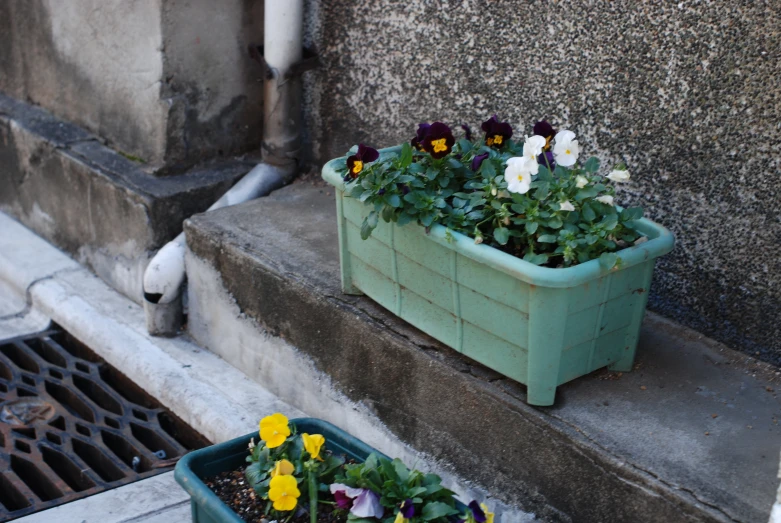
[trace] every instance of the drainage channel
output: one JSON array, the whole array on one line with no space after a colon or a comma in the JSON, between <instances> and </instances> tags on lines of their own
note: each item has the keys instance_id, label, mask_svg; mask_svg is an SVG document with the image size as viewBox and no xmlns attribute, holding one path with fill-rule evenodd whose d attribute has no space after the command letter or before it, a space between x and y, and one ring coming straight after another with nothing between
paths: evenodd
<instances>
[{"instance_id":1,"label":"drainage channel","mask_svg":"<svg viewBox=\"0 0 781 523\"><path fill-rule=\"evenodd\" d=\"M0 342L0 523L171 470L178 460L189 451L209 445L207 440L163 407L153 398L61 328L57 327L44 333Z\"/></svg>"}]
</instances>

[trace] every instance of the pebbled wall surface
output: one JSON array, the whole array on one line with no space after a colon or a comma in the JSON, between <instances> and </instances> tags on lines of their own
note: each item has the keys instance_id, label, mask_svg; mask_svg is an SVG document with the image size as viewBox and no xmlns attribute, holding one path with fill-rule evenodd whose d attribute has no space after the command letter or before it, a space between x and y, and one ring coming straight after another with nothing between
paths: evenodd
<instances>
[{"instance_id":1,"label":"pebbled wall surface","mask_svg":"<svg viewBox=\"0 0 781 523\"><path fill-rule=\"evenodd\" d=\"M752 355L781 365L781 262L777 253L781 239L781 83L781 1L598 2L594 1L430 0L415 2L392 0L307 0L307 42L317 47L324 67L305 76L307 137L313 161L321 162L343 154L352 144L363 142L376 146L389 146L410 138L418 122L440 120L452 125L467 123L474 128L494 112L511 122L519 135L530 133L534 121L544 118L578 133L582 154L599 156L605 167L625 160L633 177L618 193L621 205L644 205L647 216L674 230L678 247L658 263L649 308Z\"/></svg>"}]
</instances>

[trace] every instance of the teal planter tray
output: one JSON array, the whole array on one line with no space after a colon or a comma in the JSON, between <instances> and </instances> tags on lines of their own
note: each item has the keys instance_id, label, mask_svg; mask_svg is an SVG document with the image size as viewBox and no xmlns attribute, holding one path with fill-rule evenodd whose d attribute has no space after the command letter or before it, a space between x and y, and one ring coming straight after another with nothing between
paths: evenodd
<instances>
[{"instance_id":1,"label":"teal planter tray","mask_svg":"<svg viewBox=\"0 0 781 523\"><path fill-rule=\"evenodd\" d=\"M502 374L527 386L527 402L533 405L546 406L553 405L557 386L606 366L615 371L631 371L655 261L673 248L674 240L669 230L647 219L642 219L638 229L648 237L648 241L620 251L621 268L606 270L595 260L568 268L556 269L537 266L486 245L476 245L472 239L435 223L427 233L424 227L412 224L400 227L381 221L367 241L360 238L360 226L372 208L344 194L345 185L337 166L344 166L344 157L330 161L323 167L322 177L335 187L343 293L365 294L398 316L452 348ZM381 154L394 154L399 148L384 149Z\"/></svg>"},{"instance_id":2,"label":"teal planter tray","mask_svg":"<svg viewBox=\"0 0 781 523\"><path fill-rule=\"evenodd\" d=\"M220 523L229 522L242 523L243 521L234 511L219 499L204 483L203 479L227 471L232 471L243 465L248 454L248 446L251 438L258 439L258 433L254 432L245 436L223 443L189 453L178 462L175 469L175 479L191 497L192 521L196 523ZM357 461L363 461L373 452L380 456L386 457L363 442L353 437L330 423L315 418L298 418L290 421L297 426L298 433L322 434L326 440L326 448L336 454L342 454Z\"/></svg>"}]
</instances>

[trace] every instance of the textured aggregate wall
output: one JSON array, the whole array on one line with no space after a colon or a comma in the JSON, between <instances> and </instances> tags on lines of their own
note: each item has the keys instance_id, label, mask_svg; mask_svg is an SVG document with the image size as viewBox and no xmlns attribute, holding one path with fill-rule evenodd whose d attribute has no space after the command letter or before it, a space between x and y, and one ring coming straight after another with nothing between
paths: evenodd
<instances>
[{"instance_id":1,"label":"textured aggregate wall","mask_svg":"<svg viewBox=\"0 0 781 523\"><path fill-rule=\"evenodd\" d=\"M678 243L675 251L659 262L649 303L650 308L741 350L780 364L781 360L781 265L779 259L781 191L781 1L573 1L307 0L307 40L318 48L324 66L306 77L307 136L314 159L321 161L342 154L357 141L385 147L409 139L418 122L438 119L451 124L468 123L474 127L495 112L512 123L520 136L540 117L577 132L584 154L597 154L607 166L623 159L634 176L619 192L620 203L644 205L648 216L674 230Z\"/></svg>"}]
</instances>

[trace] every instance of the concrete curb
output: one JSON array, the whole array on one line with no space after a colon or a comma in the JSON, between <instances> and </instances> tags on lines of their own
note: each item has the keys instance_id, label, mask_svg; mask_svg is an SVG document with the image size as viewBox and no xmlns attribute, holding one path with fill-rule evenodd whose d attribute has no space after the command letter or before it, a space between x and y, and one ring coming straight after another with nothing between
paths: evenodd
<instances>
[{"instance_id":1,"label":"concrete curb","mask_svg":"<svg viewBox=\"0 0 781 523\"><path fill-rule=\"evenodd\" d=\"M278 411L292 417L304 415L301 411L288 405L217 356L183 338L171 339L153 338L146 334L143 309L118 293L67 256L6 215L0 213L0 228L4 233L0 239L0 279L27 296L33 310L46 315L147 391L178 416L213 442L222 442L255 430L260 417Z\"/></svg>"}]
</instances>

